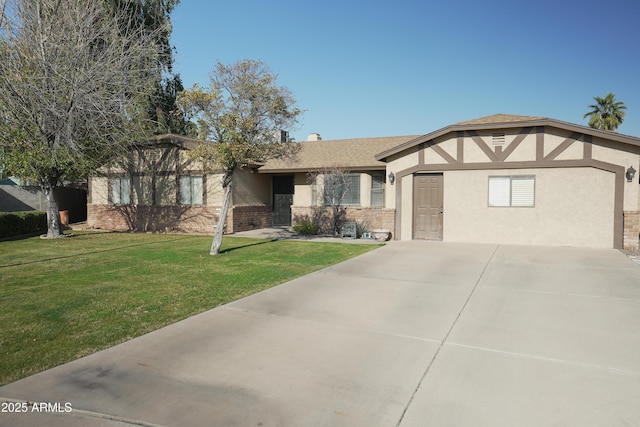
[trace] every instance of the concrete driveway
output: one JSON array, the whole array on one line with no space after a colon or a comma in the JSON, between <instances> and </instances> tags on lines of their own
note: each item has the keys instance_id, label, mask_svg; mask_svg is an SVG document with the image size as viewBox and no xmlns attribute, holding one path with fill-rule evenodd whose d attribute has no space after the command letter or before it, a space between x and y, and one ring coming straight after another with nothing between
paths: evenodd
<instances>
[{"instance_id":1,"label":"concrete driveway","mask_svg":"<svg viewBox=\"0 0 640 427\"><path fill-rule=\"evenodd\" d=\"M640 425L640 267L617 251L605 250L417 242L395 242L357 258L175 324L123 344L0 388L0 400L5 410L17 402L58 403L63 412L68 401L71 413L0 413L1 426L124 426L128 425L201 426L607 426Z\"/></svg>"}]
</instances>

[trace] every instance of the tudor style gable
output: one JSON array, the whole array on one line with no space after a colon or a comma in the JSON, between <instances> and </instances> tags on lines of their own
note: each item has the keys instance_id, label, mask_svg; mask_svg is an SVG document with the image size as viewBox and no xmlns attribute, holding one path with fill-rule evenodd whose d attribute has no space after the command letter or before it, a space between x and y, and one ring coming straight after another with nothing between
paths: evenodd
<instances>
[{"instance_id":1,"label":"tudor style gable","mask_svg":"<svg viewBox=\"0 0 640 427\"><path fill-rule=\"evenodd\" d=\"M521 238L511 238L506 231L500 231L514 243L539 242L544 245L546 241L525 238L528 220L531 227L553 230L555 225L542 219L553 212L551 199L562 215L556 222L568 221L573 208L562 201L580 195L583 200L587 195L585 188L600 186L602 198L590 200L591 208L578 200L574 205L577 213L575 220L593 223L610 223L611 230L602 234L599 245L610 236L613 247L623 247L623 215L639 211L639 185L626 185L626 170L640 168L640 139L633 137L589 128L543 117L496 115L452 125L414 139L377 155L376 159L387 162L387 169L397 177L395 204L396 212L396 237L404 239L417 235L415 200L418 196L412 191L415 176L422 174L444 174L443 204L450 204L432 211L441 212L443 225L423 224L419 227L442 227L444 240L449 238L461 239L465 236L472 236L467 229L473 228L471 221L486 222L490 229L494 221L520 221ZM514 210L492 210L487 199L487 177L502 175L506 177L523 175L537 177L540 185L536 190L540 203L530 212ZM461 192L466 192L479 203L484 200L485 206L477 206L475 213L464 216L455 201ZM579 236L583 233L575 227L572 237L563 240L557 239L558 244L593 244ZM470 190L475 184L458 181L465 170L470 181L480 179L485 183L480 195ZM557 194L546 190L545 185L557 185ZM598 218L588 213L597 209L604 210ZM629 238L637 243L638 237L631 232ZM555 173L562 181L551 177ZM561 186L565 194L560 195Z\"/></svg>"}]
</instances>

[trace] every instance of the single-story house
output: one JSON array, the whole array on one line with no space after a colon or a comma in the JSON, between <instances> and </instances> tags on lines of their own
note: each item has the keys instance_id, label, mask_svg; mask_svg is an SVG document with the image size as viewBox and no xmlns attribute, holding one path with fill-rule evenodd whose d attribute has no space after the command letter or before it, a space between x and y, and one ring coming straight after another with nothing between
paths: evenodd
<instances>
[{"instance_id":1,"label":"single-story house","mask_svg":"<svg viewBox=\"0 0 640 427\"><path fill-rule=\"evenodd\" d=\"M302 218L321 220L326 211L322 175L333 168L347 171L349 191L342 204L346 219L365 222L372 228L388 228L396 240L427 239L448 241L620 248L638 248L640 232L640 188L636 172L640 167L640 138L590 128L549 118L498 114L448 126L425 135L324 141L315 133L306 141L295 159L273 160L236 172L232 204L227 224L227 233L276 225L288 225ZM95 227L212 232L221 204L220 174L205 174L200 166L186 154L198 141L174 135L162 135L139 147L132 155L127 167L106 176L91 178L88 207L90 224Z\"/></svg>"}]
</instances>

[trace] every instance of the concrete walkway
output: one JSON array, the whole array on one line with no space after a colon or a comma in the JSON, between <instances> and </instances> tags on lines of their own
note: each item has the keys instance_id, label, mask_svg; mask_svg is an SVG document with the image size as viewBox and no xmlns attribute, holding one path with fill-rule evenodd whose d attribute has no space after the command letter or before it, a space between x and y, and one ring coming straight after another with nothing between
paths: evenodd
<instances>
[{"instance_id":1,"label":"concrete walkway","mask_svg":"<svg viewBox=\"0 0 640 427\"><path fill-rule=\"evenodd\" d=\"M381 243L373 239L363 239L343 238L330 236L316 235L305 236L297 233L290 227L285 226L279 227L258 229L234 233L229 236L269 239L276 240L298 240L318 242L346 243L361 244L376 244Z\"/></svg>"},{"instance_id":2,"label":"concrete walkway","mask_svg":"<svg viewBox=\"0 0 640 427\"><path fill-rule=\"evenodd\" d=\"M617 250L603 250L415 242L394 242L359 257L183 321L109 349L0 388L0 401L6 403L37 402L71 404L70 413L0 414L1 426L153 426L402 426L609 426L640 425L640 268Z\"/></svg>"}]
</instances>

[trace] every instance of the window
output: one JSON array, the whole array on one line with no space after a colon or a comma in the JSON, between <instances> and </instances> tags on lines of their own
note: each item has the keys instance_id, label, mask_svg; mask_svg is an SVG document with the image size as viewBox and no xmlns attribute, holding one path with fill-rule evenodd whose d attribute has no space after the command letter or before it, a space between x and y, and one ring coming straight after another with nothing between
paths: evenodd
<instances>
[{"instance_id":1,"label":"window","mask_svg":"<svg viewBox=\"0 0 640 427\"><path fill-rule=\"evenodd\" d=\"M384 206L385 173L377 173L372 175L371 198L371 206Z\"/></svg>"},{"instance_id":2,"label":"window","mask_svg":"<svg viewBox=\"0 0 640 427\"><path fill-rule=\"evenodd\" d=\"M131 204L131 180L127 177L117 177L110 179L111 199L111 203L116 204Z\"/></svg>"},{"instance_id":3,"label":"window","mask_svg":"<svg viewBox=\"0 0 640 427\"><path fill-rule=\"evenodd\" d=\"M329 174L324 175L324 201L325 205L360 205L360 174L351 174L337 173L333 174L329 173Z\"/></svg>"},{"instance_id":4,"label":"window","mask_svg":"<svg viewBox=\"0 0 640 427\"><path fill-rule=\"evenodd\" d=\"M535 197L535 176L489 176L488 203L490 207L534 207Z\"/></svg>"},{"instance_id":5,"label":"window","mask_svg":"<svg viewBox=\"0 0 640 427\"><path fill-rule=\"evenodd\" d=\"M203 205L203 176L181 176L179 179L179 190L180 204L185 205Z\"/></svg>"}]
</instances>

